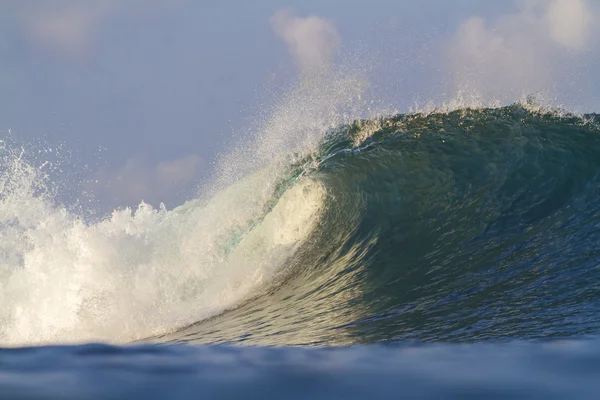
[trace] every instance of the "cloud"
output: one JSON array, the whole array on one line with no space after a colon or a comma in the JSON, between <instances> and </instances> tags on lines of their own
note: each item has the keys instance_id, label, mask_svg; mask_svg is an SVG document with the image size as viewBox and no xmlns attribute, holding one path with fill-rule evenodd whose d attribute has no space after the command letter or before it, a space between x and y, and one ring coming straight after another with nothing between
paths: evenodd
<instances>
[{"instance_id":1,"label":"cloud","mask_svg":"<svg viewBox=\"0 0 600 400\"><path fill-rule=\"evenodd\" d=\"M89 55L100 32L106 24L116 17L125 15L134 21L148 12L169 12L173 10L183 10L185 5L189 4L191 0L130 0L126 1L110 0L21 0L10 5L8 12L16 15L25 35L34 47L48 51L52 54L61 58L73 61L85 60Z\"/></svg>"},{"instance_id":2,"label":"cloud","mask_svg":"<svg viewBox=\"0 0 600 400\"><path fill-rule=\"evenodd\" d=\"M579 66L590 60L598 57L597 33L593 22L597 20L598 12L588 0L523 0L519 2L517 12L500 16L490 21L474 16L463 22L447 47L448 66L458 90L488 100L494 100L502 102L513 101L524 94L540 93L552 96L559 92L573 91L575 87L585 85L585 76L581 75Z\"/></svg>"},{"instance_id":3,"label":"cloud","mask_svg":"<svg viewBox=\"0 0 600 400\"><path fill-rule=\"evenodd\" d=\"M84 56L93 42L97 31L108 16L116 10L117 4L114 0L97 0L93 1L69 0L56 0L51 2L42 2L30 3L28 7L23 7L20 12L22 22L26 33L31 42L52 52L76 58Z\"/></svg>"},{"instance_id":4,"label":"cloud","mask_svg":"<svg viewBox=\"0 0 600 400\"><path fill-rule=\"evenodd\" d=\"M340 44L341 39L333 23L325 19L318 16L300 17L295 16L290 10L279 10L271 17L270 22L274 31L285 43L298 66L302 72L308 73L317 71L328 66L331 62L335 46Z\"/></svg>"},{"instance_id":5,"label":"cloud","mask_svg":"<svg viewBox=\"0 0 600 400\"><path fill-rule=\"evenodd\" d=\"M568 48L576 50L582 50L586 48L589 40L591 39L590 31L592 16L587 0L553 0L547 4L543 17L544 22L549 30L551 37L557 42Z\"/></svg>"},{"instance_id":6,"label":"cloud","mask_svg":"<svg viewBox=\"0 0 600 400\"><path fill-rule=\"evenodd\" d=\"M156 205L160 202L169 200L180 191L194 183L205 164L199 156L192 154L176 159L162 162L152 166L144 156L130 158L121 168L113 169L107 167L102 168L85 188L110 207L138 204L141 200Z\"/></svg>"}]
</instances>

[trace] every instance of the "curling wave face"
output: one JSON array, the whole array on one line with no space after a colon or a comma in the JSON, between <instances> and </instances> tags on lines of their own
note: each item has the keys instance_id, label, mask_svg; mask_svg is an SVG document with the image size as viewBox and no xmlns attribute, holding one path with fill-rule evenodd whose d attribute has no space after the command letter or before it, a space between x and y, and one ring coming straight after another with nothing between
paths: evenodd
<instances>
[{"instance_id":1,"label":"curling wave face","mask_svg":"<svg viewBox=\"0 0 600 400\"><path fill-rule=\"evenodd\" d=\"M290 260L287 280L264 295L232 311L191 326L175 334L156 338L162 341L185 342L228 342L287 345L341 345L387 341L469 341L564 337L597 333L600 327L596 317L600 311L599 277L600 205L600 130L597 117L528 109L522 105L491 109L461 109L446 113L401 115L357 122L328 133L313 157L303 163L312 167L307 176L321 183L327 193L323 215L308 239Z\"/></svg>"}]
</instances>

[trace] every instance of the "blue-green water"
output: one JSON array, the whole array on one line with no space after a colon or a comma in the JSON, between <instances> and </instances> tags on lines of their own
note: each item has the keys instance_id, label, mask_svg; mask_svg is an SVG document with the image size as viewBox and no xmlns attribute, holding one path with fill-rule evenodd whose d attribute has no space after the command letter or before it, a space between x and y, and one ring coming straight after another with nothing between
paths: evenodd
<instances>
[{"instance_id":1,"label":"blue-green water","mask_svg":"<svg viewBox=\"0 0 600 400\"><path fill-rule=\"evenodd\" d=\"M289 276L266 294L234 310L167 337L170 341L296 345L339 345L402 341L440 342L504 341L518 339L571 338L600 331L600 246L600 137L597 122L577 117L535 113L515 106L498 109L456 111L448 114L402 115L377 122L381 128L358 146L353 145L365 122L348 127L328 136L319 151L321 163L308 175L327 187L326 211L309 240L291 262Z\"/></svg>"}]
</instances>

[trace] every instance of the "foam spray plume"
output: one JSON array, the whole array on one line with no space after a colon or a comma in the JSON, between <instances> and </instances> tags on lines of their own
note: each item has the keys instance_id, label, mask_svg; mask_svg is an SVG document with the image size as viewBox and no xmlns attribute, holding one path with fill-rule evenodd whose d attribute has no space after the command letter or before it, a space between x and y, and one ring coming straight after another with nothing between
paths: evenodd
<instances>
[{"instance_id":1,"label":"foam spray plume","mask_svg":"<svg viewBox=\"0 0 600 400\"><path fill-rule=\"evenodd\" d=\"M363 85L354 78L330 75L326 78L311 77L290 89L269 120L259 125L255 135L221 157L212 180L198 197L173 210L155 209L143 202L135 209L117 209L99 222L89 222L84 215L68 211L47 188L53 184L27 156L9 146L3 150L0 185L0 344L13 345L93 341L126 342L167 332L225 311L251 296L285 269L286 260L296 252L318 222L326 194L323 185L302 175L291 166L312 151L327 130L349 120L357 111Z\"/></svg>"}]
</instances>

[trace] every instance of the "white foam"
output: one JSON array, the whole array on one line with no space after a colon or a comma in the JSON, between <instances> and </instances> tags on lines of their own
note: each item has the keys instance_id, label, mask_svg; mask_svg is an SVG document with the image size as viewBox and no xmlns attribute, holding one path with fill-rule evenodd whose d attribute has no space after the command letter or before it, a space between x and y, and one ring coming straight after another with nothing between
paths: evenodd
<instances>
[{"instance_id":1,"label":"white foam","mask_svg":"<svg viewBox=\"0 0 600 400\"><path fill-rule=\"evenodd\" d=\"M314 151L328 129L353 120L361 111L363 83L350 76L337 76L332 72L301 81L287 93L268 119L258 122L252 137L241 142L219 159L213 179L198 198L170 211L143 203L135 210L121 209L95 224L55 204L51 181L45 180L41 172L12 151L4 149L0 161L0 345L17 345L95 341L126 342L168 332L222 312L249 298L280 272L318 224L326 197L326 189L318 182L305 176L287 188L273 207L272 201L278 185L289 173L290 165Z\"/></svg>"},{"instance_id":2,"label":"white foam","mask_svg":"<svg viewBox=\"0 0 600 400\"><path fill-rule=\"evenodd\" d=\"M320 184L309 179L300 180L284 193L270 212L265 215L265 208L273 192L259 189L269 175L266 170L251 176L217 194L203 205L197 200L172 211L157 209L143 203L133 212L128 209L117 211L100 223L86 223L80 218L53 204L50 197L36 193L37 171L21 160L13 160L4 170L0 183L0 344L7 345L92 341L124 342L162 333L221 312L249 296L253 290L273 277L310 234L319 218L326 192Z\"/></svg>"}]
</instances>

